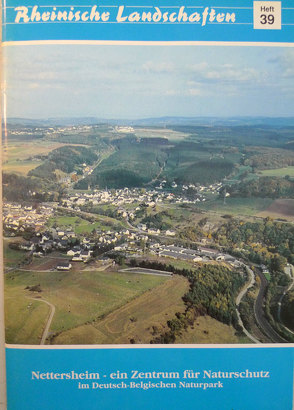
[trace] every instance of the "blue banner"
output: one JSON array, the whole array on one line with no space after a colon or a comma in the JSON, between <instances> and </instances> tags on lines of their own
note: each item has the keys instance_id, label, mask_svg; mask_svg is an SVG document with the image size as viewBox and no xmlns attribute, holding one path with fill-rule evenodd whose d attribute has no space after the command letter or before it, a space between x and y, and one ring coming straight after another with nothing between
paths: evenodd
<instances>
[{"instance_id":1,"label":"blue banner","mask_svg":"<svg viewBox=\"0 0 294 410\"><path fill-rule=\"evenodd\" d=\"M28 0L9 0L3 4L3 42L55 40L120 41L148 41L231 42L291 42L294 37L294 9L292 1L266 1L262 2L250 0L245 1L217 0L213 2L202 0L193 4L189 2L176 0L169 5L162 1L154 3L149 0L142 2L137 2L130 0L118 3L108 1L98 4L92 0L85 2L80 0L67 4L60 0L51 3L45 0L34 1Z\"/></svg>"},{"instance_id":2,"label":"blue banner","mask_svg":"<svg viewBox=\"0 0 294 410\"><path fill-rule=\"evenodd\" d=\"M147 348L66 349L7 349L7 373L9 410L19 409L26 410L88 409L170 409L216 409L221 410L234 409L291 410L293 403L292 389L293 383L293 349L285 347L244 348L191 348Z\"/></svg>"}]
</instances>

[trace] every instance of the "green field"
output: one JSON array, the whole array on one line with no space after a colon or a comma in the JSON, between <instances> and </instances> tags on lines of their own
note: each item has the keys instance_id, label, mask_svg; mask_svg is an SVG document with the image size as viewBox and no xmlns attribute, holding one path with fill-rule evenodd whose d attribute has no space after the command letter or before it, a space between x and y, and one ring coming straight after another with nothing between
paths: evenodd
<instances>
[{"instance_id":1,"label":"green field","mask_svg":"<svg viewBox=\"0 0 294 410\"><path fill-rule=\"evenodd\" d=\"M72 228L76 234L87 234L91 233L95 229L103 230L105 231L110 229L114 225L121 225L121 222L114 219L98 215L93 215L95 219L99 219L102 221L98 221L92 222L88 221L79 217L67 216L59 216L50 218L48 222L48 226L51 227L55 225L60 228Z\"/></svg>"},{"instance_id":2,"label":"green field","mask_svg":"<svg viewBox=\"0 0 294 410\"><path fill-rule=\"evenodd\" d=\"M32 301L27 298L39 297L53 304L56 309L50 331L59 333L91 322L106 315L124 305L145 292L165 282L168 278L162 277L128 273L102 272L93 271L89 272L75 272L13 272L5 275L5 303L7 334L7 343L38 343L47 320L49 309L45 304L37 301ZM38 293L29 291L26 287L40 284L42 292ZM33 308L27 308L31 301Z\"/></svg>"},{"instance_id":3,"label":"green field","mask_svg":"<svg viewBox=\"0 0 294 410\"><path fill-rule=\"evenodd\" d=\"M46 155L53 150L61 147L65 145L65 144L50 141L40 140L36 143L33 139L33 141L19 142L14 141L9 143L7 147L4 147L3 160L3 168L4 172L14 173L23 175L27 175L28 172L41 164L41 160L36 160L34 157L38 155Z\"/></svg>"},{"instance_id":4,"label":"green field","mask_svg":"<svg viewBox=\"0 0 294 410\"><path fill-rule=\"evenodd\" d=\"M260 174L263 176L271 176L280 177L284 177L288 175L291 177L294 177L294 166L289 166L287 167L274 169L259 171L259 175Z\"/></svg>"},{"instance_id":5,"label":"green field","mask_svg":"<svg viewBox=\"0 0 294 410\"><path fill-rule=\"evenodd\" d=\"M25 291L23 285L14 285L16 286L6 288L5 293L5 337L7 343L18 344L39 344L49 313L49 306L36 300L29 299L34 295L29 295L29 293Z\"/></svg>"},{"instance_id":6,"label":"green field","mask_svg":"<svg viewBox=\"0 0 294 410\"><path fill-rule=\"evenodd\" d=\"M135 130L135 134L137 137L144 138L168 138L169 141L174 142L180 141L188 137L188 134L183 133L164 128L136 128Z\"/></svg>"},{"instance_id":7,"label":"green field","mask_svg":"<svg viewBox=\"0 0 294 410\"><path fill-rule=\"evenodd\" d=\"M176 343L193 344L195 343L200 344L210 344L247 343L251 341L244 336L240 337L236 335L236 330L231 326L222 323L214 319L209 316L199 316L195 321L194 325L186 331L183 331L181 335L176 338Z\"/></svg>"},{"instance_id":8,"label":"green field","mask_svg":"<svg viewBox=\"0 0 294 410\"><path fill-rule=\"evenodd\" d=\"M4 250L3 248L4 256L4 262L6 267L10 267L17 266L25 257L27 253L27 252L24 251L11 249L9 246L9 242L16 242L16 241L15 237L11 239L4 239L3 244Z\"/></svg>"},{"instance_id":9,"label":"green field","mask_svg":"<svg viewBox=\"0 0 294 410\"><path fill-rule=\"evenodd\" d=\"M252 216L267 209L271 204L273 200L269 198L234 198L228 197L224 203L223 199L219 199L212 201L201 203L196 206L204 210L217 212L217 213L237 215L243 215Z\"/></svg>"},{"instance_id":10,"label":"green field","mask_svg":"<svg viewBox=\"0 0 294 410\"><path fill-rule=\"evenodd\" d=\"M79 344L83 343L98 344L129 344L131 339L137 343L149 343L156 336L167 330L166 322L174 317L176 312L184 312L185 306L182 297L188 290L188 281L179 275L168 279L159 286L152 289L109 314L104 319L95 321L89 324L81 326L63 333L54 339L54 343L61 344Z\"/></svg>"},{"instance_id":11,"label":"green field","mask_svg":"<svg viewBox=\"0 0 294 410\"><path fill-rule=\"evenodd\" d=\"M26 160L19 161L17 160L11 160L13 161L8 161L3 167L4 172L10 173L14 173L20 175L27 175L29 171L30 171L40 165L40 161Z\"/></svg>"}]
</instances>

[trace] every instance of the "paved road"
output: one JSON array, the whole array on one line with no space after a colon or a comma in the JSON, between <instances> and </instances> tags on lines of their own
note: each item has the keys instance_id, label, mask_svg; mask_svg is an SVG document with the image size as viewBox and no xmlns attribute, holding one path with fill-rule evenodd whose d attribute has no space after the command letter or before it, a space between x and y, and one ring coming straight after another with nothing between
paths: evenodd
<instances>
[{"instance_id":1,"label":"paved road","mask_svg":"<svg viewBox=\"0 0 294 410\"><path fill-rule=\"evenodd\" d=\"M247 292L254 284L255 283L255 279L254 272L247 266L246 265L246 269L249 276L249 281L243 289L241 290L236 299L236 304L238 307L243 297Z\"/></svg>"},{"instance_id":2,"label":"paved road","mask_svg":"<svg viewBox=\"0 0 294 410\"><path fill-rule=\"evenodd\" d=\"M48 333L55 313L55 306L49 302L45 300L40 298L40 299L30 297L29 299L31 299L35 301L39 301L47 304L50 308L50 313L45 327L43 332L41 340L40 345L44 345L48 336Z\"/></svg>"},{"instance_id":3,"label":"paved road","mask_svg":"<svg viewBox=\"0 0 294 410\"><path fill-rule=\"evenodd\" d=\"M248 332L244 325L239 312L238 307L240 304L242 299L250 288L254 285L255 281L255 279L254 272L247 266L246 265L246 269L249 276L249 281L243 289L242 288L236 299L236 311L238 319L238 323L242 328L243 331L249 339L258 344L262 342L255 338L252 334Z\"/></svg>"},{"instance_id":4,"label":"paved road","mask_svg":"<svg viewBox=\"0 0 294 410\"><path fill-rule=\"evenodd\" d=\"M238 319L238 323L242 328L243 331L249 339L251 339L254 343L258 344L262 343L257 339L253 336L253 335L248 332L244 326L244 325L241 318L240 314L237 308L236 307L236 311Z\"/></svg>"}]
</instances>

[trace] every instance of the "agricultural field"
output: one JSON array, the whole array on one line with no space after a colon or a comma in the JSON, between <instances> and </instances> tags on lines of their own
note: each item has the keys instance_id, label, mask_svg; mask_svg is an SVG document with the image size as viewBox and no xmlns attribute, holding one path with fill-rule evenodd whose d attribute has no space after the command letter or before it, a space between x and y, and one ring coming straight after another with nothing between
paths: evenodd
<instances>
[{"instance_id":1,"label":"agricultural field","mask_svg":"<svg viewBox=\"0 0 294 410\"><path fill-rule=\"evenodd\" d=\"M274 201L270 198L234 198L228 197L225 201L221 198L214 201L208 201L204 203L199 204L198 207L203 210L212 211L223 214L240 215L254 216L259 214L259 212L265 212L268 208Z\"/></svg>"},{"instance_id":2,"label":"agricultural field","mask_svg":"<svg viewBox=\"0 0 294 410\"><path fill-rule=\"evenodd\" d=\"M26 159L22 160L18 160L8 161L3 165L3 168L4 172L10 173L14 173L18 175L26 175L32 170L38 166L40 165L40 161L37 161Z\"/></svg>"},{"instance_id":3,"label":"agricultural field","mask_svg":"<svg viewBox=\"0 0 294 410\"><path fill-rule=\"evenodd\" d=\"M49 314L49 308L41 299L49 302L55 306L56 310L50 332L55 333L60 333L97 320L117 309L153 288L162 284L170 278L129 273L101 272L95 271L85 272L30 272L18 271L6 274L5 279L5 284L7 339L8 343L38 343ZM41 291L31 291L26 287L38 286ZM27 306L31 301L34 297L33 308Z\"/></svg>"},{"instance_id":4,"label":"agricultural field","mask_svg":"<svg viewBox=\"0 0 294 410\"><path fill-rule=\"evenodd\" d=\"M169 141L174 142L180 141L188 137L188 134L180 132L175 131L171 129L165 128L161 128L157 127L159 128L135 128L134 132L137 137L142 138L168 138Z\"/></svg>"},{"instance_id":5,"label":"agricultural field","mask_svg":"<svg viewBox=\"0 0 294 410\"><path fill-rule=\"evenodd\" d=\"M83 343L98 344L129 344L130 342L141 343L149 343L154 337L167 329L166 322L174 317L176 312L183 312L186 308L181 298L188 289L188 281L179 276L175 276L164 281L161 285L149 290L144 294L115 310L101 320L96 320L91 323L62 333L54 339L53 343L62 344L79 344Z\"/></svg>"},{"instance_id":6,"label":"agricultural field","mask_svg":"<svg viewBox=\"0 0 294 410\"><path fill-rule=\"evenodd\" d=\"M259 174L266 176L284 177L288 175L289 177L293 178L294 176L294 166L289 166L287 167L279 168L275 169L271 169L259 171Z\"/></svg>"},{"instance_id":7,"label":"agricultural field","mask_svg":"<svg viewBox=\"0 0 294 410\"><path fill-rule=\"evenodd\" d=\"M294 200L292 199L278 199L274 201L273 201L265 211L259 213L258 216L263 217L269 216L273 218L283 218L287 220L293 220L294 218Z\"/></svg>"},{"instance_id":8,"label":"agricultural field","mask_svg":"<svg viewBox=\"0 0 294 410\"><path fill-rule=\"evenodd\" d=\"M29 171L35 168L40 165L41 161L34 158L37 156L46 156L50 152L55 149L59 148L67 144L45 140L37 140L39 141L29 140L31 141L21 142L13 141L8 143L3 149L3 172L11 172L22 175L27 175Z\"/></svg>"}]
</instances>

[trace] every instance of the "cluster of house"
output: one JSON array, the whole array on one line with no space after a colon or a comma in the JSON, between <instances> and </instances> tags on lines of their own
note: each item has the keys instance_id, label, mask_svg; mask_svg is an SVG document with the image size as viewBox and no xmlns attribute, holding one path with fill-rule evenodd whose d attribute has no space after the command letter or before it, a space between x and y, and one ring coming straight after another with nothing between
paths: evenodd
<instances>
[{"instance_id":1,"label":"cluster of house","mask_svg":"<svg viewBox=\"0 0 294 410\"><path fill-rule=\"evenodd\" d=\"M70 208L74 208L77 206L82 206L87 204L100 205L110 204L118 208L118 213L128 212L124 209L120 209L122 206L130 204L144 204L151 207L156 205L158 203L172 203L176 204L204 202L207 198L201 192L205 190L205 193L216 193L221 189L221 184L217 184L207 187L201 186L199 187L193 186L198 192L196 199L189 199L184 195L176 194L171 192L161 191L160 192L161 186L157 187L159 189L143 190L139 188L131 188L133 189L125 188L124 189L100 190L96 189L89 193L78 192L63 199L63 204ZM190 186L183 185L183 191L187 190ZM135 213L129 212L129 217L133 217Z\"/></svg>"},{"instance_id":2,"label":"cluster of house","mask_svg":"<svg viewBox=\"0 0 294 410\"><path fill-rule=\"evenodd\" d=\"M134 133L134 128L130 126L117 126L113 129L118 133L126 133L124 134Z\"/></svg>"},{"instance_id":3,"label":"cluster of house","mask_svg":"<svg viewBox=\"0 0 294 410\"><path fill-rule=\"evenodd\" d=\"M137 244L143 241L145 244L148 240L148 236L140 233L135 233L125 229L118 232L110 231L95 231L95 241L92 237L82 236L80 235L78 240L76 233L69 227L67 229L57 228L51 228L44 232L38 232L28 241L21 244L19 249L30 251L33 256L40 257L54 250L64 253L71 258L71 262L87 262L92 258L94 246L97 249L113 249L126 251L128 246L132 250L136 249L139 254L140 250ZM70 268L66 261L62 261L63 265L63 269L61 269L61 266L57 266L57 269L61 270L69 270ZM128 245L124 245L120 245L121 242Z\"/></svg>"},{"instance_id":4,"label":"cluster of house","mask_svg":"<svg viewBox=\"0 0 294 410\"><path fill-rule=\"evenodd\" d=\"M209 194L207 193L214 194L218 194L221 189L223 185L220 181L219 183L216 183L208 185L197 185L197 186L193 184L185 185L182 186L182 190L185 191L189 189L189 188L196 189L197 191L200 195L204 193Z\"/></svg>"},{"instance_id":5,"label":"cluster of house","mask_svg":"<svg viewBox=\"0 0 294 410\"><path fill-rule=\"evenodd\" d=\"M140 230L138 231L143 231L151 235L157 235L161 234L166 236L173 237L176 235L176 232L172 230L161 231L160 229L152 228L148 228L147 224L143 223L139 223L136 227Z\"/></svg>"},{"instance_id":6,"label":"cluster of house","mask_svg":"<svg viewBox=\"0 0 294 410\"><path fill-rule=\"evenodd\" d=\"M169 193L158 192L155 190L143 190L139 188L134 188L132 189L126 188L122 189L110 190L100 190L96 189L90 193L84 193L78 192L62 200L68 207L72 207L74 205L84 205L88 203L92 203L94 205L99 205L110 204L119 207L123 205L132 204L145 204L148 206L154 206L157 202L170 201L174 201L174 195Z\"/></svg>"},{"instance_id":7,"label":"cluster of house","mask_svg":"<svg viewBox=\"0 0 294 410\"><path fill-rule=\"evenodd\" d=\"M70 247L71 243L75 242L76 235L71 229L65 230L52 228L44 232L38 232L28 241L20 245L20 248L24 250L31 251L34 256L42 256L54 250L66 251Z\"/></svg>"},{"instance_id":8,"label":"cluster of house","mask_svg":"<svg viewBox=\"0 0 294 410\"><path fill-rule=\"evenodd\" d=\"M62 126L43 128L42 131L45 131L45 135L50 136L55 135L59 135L59 134L63 135L64 133L73 132L78 132L80 133L87 132L92 129L92 126L90 125L75 125L77 126L71 125L73 126Z\"/></svg>"},{"instance_id":9,"label":"cluster of house","mask_svg":"<svg viewBox=\"0 0 294 410\"><path fill-rule=\"evenodd\" d=\"M220 191L223 185L220 181L219 183L216 183L208 185L204 185L189 183L191 184L185 184L179 187L184 193L190 189L194 190L196 191L198 195L196 197L195 201L188 201L189 202L205 202L207 198L203 195L212 194L218 194ZM157 190L161 190L165 189L167 185L167 181L165 180L161 180L158 185L155 189ZM175 202L179 203L183 201L187 201L187 199L182 197L183 196L179 196L175 198ZM173 189L178 188L178 184L174 181L170 185Z\"/></svg>"},{"instance_id":10,"label":"cluster of house","mask_svg":"<svg viewBox=\"0 0 294 410\"><path fill-rule=\"evenodd\" d=\"M8 130L9 136L14 136L29 135L33 135L36 133L44 135L44 130L46 130L46 127L45 129L42 127L33 127L21 128L15 127L17 128L9 128Z\"/></svg>"},{"instance_id":11,"label":"cluster of house","mask_svg":"<svg viewBox=\"0 0 294 410\"><path fill-rule=\"evenodd\" d=\"M24 135L32 135L36 134L46 136L50 136L67 133L70 132L77 132L81 133L84 132L88 132L94 127L95 129L95 126L89 125L79 125L75 126L67 126L45 127L33 127L17 128L19 127L9 129L9 135L17 136Z\"/></svg>"},{"instance_id":12,"label":"cluster of house","mask_svg":"<svg viewBox=\"0 0 294 410\"><path fill-rule=\"evenodd\" d=\"M46 204L39 205L36 210L30 205L23 205L16 203L9 203L5 202L3 206L3 226L6 231L10 231L15 234L18 232L23 232L29 228L35 230L36 232L43 228L48 219L53 215L54 211L54 205L44 205Z\"/></svg>"}]
</instances>

